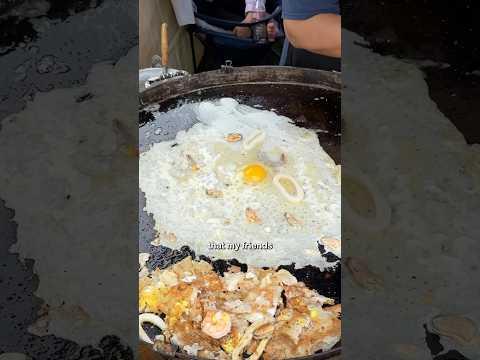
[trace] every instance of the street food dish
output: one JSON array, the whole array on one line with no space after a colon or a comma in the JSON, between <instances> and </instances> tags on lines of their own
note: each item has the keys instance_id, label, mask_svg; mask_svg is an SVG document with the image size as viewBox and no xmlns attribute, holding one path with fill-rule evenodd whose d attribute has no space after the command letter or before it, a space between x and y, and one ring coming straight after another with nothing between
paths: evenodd
<instances>
[{"instance_id":1,"label":"street food dish","mask_svg":"<svg viewBox=\"0 0 480 360\"><path fill-rule=\"evenodd\" d=\"M278 360L310 355L316 352L329 350L340 340L341 326L341 305L334 305L334 300L323 296L308 288L285 269L266 269L250 267L243 273L239 267L232 266L222 275L215 272L211 264L205 261L194 261L190 256L166 269L146 273L140 278L139 301L139 327L140 339L153 345L154 349L169 353L180 351L205 359L249 359ZM149 336L143 327L147 323L157 327L157 336Z\"/></svg>"}]
</instances>

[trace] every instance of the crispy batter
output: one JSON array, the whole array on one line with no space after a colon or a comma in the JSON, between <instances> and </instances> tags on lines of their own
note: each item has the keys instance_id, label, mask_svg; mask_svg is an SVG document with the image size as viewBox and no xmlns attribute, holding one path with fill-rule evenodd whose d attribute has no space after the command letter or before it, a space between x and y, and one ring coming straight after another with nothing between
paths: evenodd
<instances>
[{"instance_id":1,"label":"crispy batter","mask_svg":"<svg viewBox=\"0 0 480 360\"><path fill-rule=\"evenodd\" d=\"M165 323L165 330L155 341L155 347L159 349L170 349L169 343L175 345L186 353L208 359L225 359L242 360L245 353L249 355L248 359L278 360L312 354L319 350L329 350L340 338L340 305L335 305L332 299L327 298L308 288L285 269L281 270L249 268L245 274L239 267L234 267L225 272L223 276L216 273L210 264L204 261L194 261L188 257L166 269L158 269L141 278L139 285L140 292L141 312L151 312L162 316ZM282 292L287 301L285 305L282 299Z\"/></svg>"}]
</instances>

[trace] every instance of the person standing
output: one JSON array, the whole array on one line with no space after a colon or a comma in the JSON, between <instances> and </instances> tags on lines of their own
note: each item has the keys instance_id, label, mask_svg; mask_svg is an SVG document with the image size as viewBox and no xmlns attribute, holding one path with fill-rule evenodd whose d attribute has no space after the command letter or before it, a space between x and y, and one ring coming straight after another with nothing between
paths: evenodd
<instances>
[{"instance_id":1,"label":"person standing","mask_svg":"<svg viewBox=\"0 0 480 360\"><path fill-rule=\"evenodd\" d=\"M288 40L287 44L284 48L284 58L285 65L319 69L341 71L341 20L339 0L282 0L283 20L286 35ZM285 49L288 45L288 50Z\"/></svg>"}]
</instances>

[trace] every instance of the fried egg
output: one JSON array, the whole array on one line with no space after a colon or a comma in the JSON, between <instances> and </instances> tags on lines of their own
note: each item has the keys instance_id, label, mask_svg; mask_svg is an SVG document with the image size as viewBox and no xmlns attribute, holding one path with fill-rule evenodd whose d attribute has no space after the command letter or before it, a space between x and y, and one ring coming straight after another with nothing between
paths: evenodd
<instances>
[{"instance_id":1,"label":"fried egg","mask_svg":"<svg viewBox=\"0 0 480 360\"><path fill-rule=\"evenodd\" d=\"M145 193L146 201L145 211L153 215L158 234L175 234L161 239L160 244L176 249L186 244L197 253L216 258L234 258L255 266L272 266L294 262L299 266L315 263L320 267L333 265L325 263L318 249L318 245L323 238L341 239L340 212L340 169L322 148L314 131L298 127L288 118L272 112L241 105L233 99L226 98L215 102L202 102L196 105L196 112L199 122L186 131L179 132L174 140L154 144L140 156L140 188ZM268 244L273 245L259 250L251 250L254 246L244 250L244 244ZM241 244L240 250L228 244Z\"/></svg>"}]
</instances>

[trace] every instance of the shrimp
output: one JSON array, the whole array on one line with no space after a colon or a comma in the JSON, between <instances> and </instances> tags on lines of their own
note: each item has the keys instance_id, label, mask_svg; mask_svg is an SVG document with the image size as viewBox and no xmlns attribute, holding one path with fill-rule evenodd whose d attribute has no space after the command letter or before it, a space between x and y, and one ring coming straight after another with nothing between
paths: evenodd
<instances>
[{"instance_id":1,"label":"shrimp","mask_svg":"<svg viewBox=\"0 0 480 360\"><path fill-rule=\"evenodd\" d=\"M223 311L207 311L202 323L201 328L204 333L215 339L219 339L223 337L228 334L231 330L232 326L231 318L229 314Z\"/></svg>"}]
</instances>

